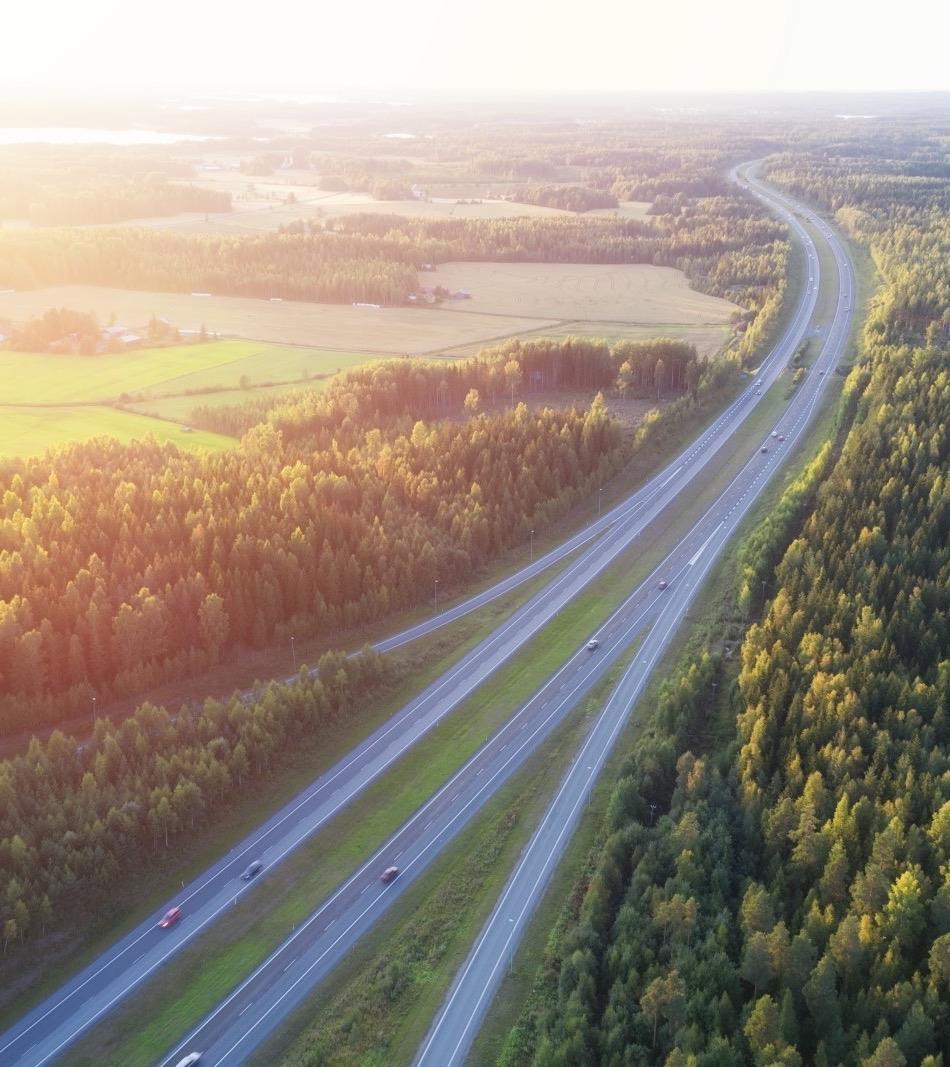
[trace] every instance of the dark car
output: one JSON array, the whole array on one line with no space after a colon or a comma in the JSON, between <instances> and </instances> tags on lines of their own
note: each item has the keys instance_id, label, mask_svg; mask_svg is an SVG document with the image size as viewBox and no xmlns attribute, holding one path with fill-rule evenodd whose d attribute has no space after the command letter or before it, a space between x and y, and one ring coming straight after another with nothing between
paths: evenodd
<instances>
[{"instance_id":1,"label":"dark car","mask_svg":"<svg viewBox=\"0 0 950 1067\"><path fill-rule=\"evenodd\" d=\"M664 590L668 588L668 582L665 580L661 580L658 585L659 590Z\"/></svg>"},{"instance_id":2,"label":"dark car","mask_svg":"<svg viewBox=\"0 0 950 1067\"><path fill-rule=\"evenodd\" d=\"M765 446L763 446L760 451L764 454L768 452L768 448Z\"/></svg>"},{"instance_id":3,"label":"dark car","mask_svg":"<svg viewBox=\"0 0 950 1067\"><path fill-rule=\"evenodd\" d=\"M380 880L384 883L390 883L398 876L400 869L395 866L389 866L382 874Z\"/></svg>"},{"instance_id":4,"label":"dark car","mask_svg":"<svg viewBox=\"0 0 950 1067\"><path fill-rule=\"evenodd\" d=\"M183 912L181 908L176 906L170 909L165 914L158 924L159 928L168 928L179 922L183 916Z\"/></svg>"},{"instance_id":5,"label":"dark car","mask_svg":"<svg viewBox=\"0 0 950 1067\"><path fill-rule=\"evenodd\" d=\"M257 875L263 868L263 863L259 860L255 860L247 867L241 876L243 880L248 881Z\"/></svg>"}]
</instances>

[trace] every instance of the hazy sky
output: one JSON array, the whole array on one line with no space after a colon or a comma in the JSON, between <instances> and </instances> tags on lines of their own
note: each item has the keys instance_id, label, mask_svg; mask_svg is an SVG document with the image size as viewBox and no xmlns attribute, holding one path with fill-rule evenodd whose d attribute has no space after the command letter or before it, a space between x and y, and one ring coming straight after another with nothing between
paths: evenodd
<instances>
[{"instance_id":1,"label":"hazy sky","mask_svg":"<svg viewBox=\"0 0 950 1067\"><path fill-rule=\"evenodd\" d=\"M339 0L270 0L5 0L2 6L4 48L0 80L45 85L213 86L224 90L241 87L330 87L555 90L930 90L950 88L947 55L950 27L947 0L782 0L547 0Z\"/></svg>"}]
</instances>

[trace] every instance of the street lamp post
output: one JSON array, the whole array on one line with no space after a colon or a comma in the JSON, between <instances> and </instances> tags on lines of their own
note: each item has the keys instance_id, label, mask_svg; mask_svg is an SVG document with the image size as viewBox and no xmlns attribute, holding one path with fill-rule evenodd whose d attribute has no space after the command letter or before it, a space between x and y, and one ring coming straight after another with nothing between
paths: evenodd
<instances>
[{"instance_id":1,"label":"street lamp post","mask_svg":"<svg viewBox=\"0 0 950 1067\"><path fill-rule=\"evenodd\" d=\"M598 519L601 514L602 502L602 498L603 488L600 488L598 494Z\"/></svg>"},{"instance_id":2,"label":"street lamp post","mask_svg":"<svg viewBox=\"0 0 950 1067\"><path fill-rule=\"evenodd\" d=\"M293 668L295 674L297 670L297 664L295 650L295 638L292 634L290 637L290 645L292 656Z\"/></svg>"},{"instance_id":3,"label":"street lamp post","mask_svg":"<svg viewBox=\"0 0 950 1067\"><path fill-rule=\"evenodd\" d=\"M434 603L435 611L438 612L438 591L439 579L436 577L434 580Z\"/></svg>"},{"instance_id":4,"label":"street lamp post","mask_svg":"<svg viewBox=\"0 0 950 1067\"><path fill-rule=\"evenodd\" d=\"M530 535L530 553L529 562L533 562L533 540L535 531L531 528Z\"/></svg>"},{"instance_id":5,"label":"street lamp post","mask_svg":"<svg viewBox=\"0 0 950 1067\"><path fill-rule=\"evenodd\" d=\"M92 700L92 713L93 715L94 725L97 721L97 696L93 693Z\"/></svg>"}]
</instances>

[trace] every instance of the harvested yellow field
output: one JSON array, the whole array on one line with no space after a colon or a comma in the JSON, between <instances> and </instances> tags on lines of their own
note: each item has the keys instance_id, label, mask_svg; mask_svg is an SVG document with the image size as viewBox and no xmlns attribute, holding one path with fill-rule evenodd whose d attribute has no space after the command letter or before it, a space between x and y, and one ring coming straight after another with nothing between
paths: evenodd
<instances>
[{"instance_id":1,"label":"harvested yellow field","mask_svg":"<svg viewBox=\"0 0 950 1067\"><path fill-rule=\"evenodd\" d=\"M451 291L462 289L471 291L472 300L447 300L442 306L456 313L471 314L536 316L561 320L645 324L725 324L738 309L734 303L693 290L682 272L673 268L632 264L483 263L458 262L439 265L437 272L419 274L420 286L440 285Z\"/></svg>"},{"instance_id":2,"label":"harvested yellow field","mask_svg":"<svg viewBox=\"0 0 950 1067\"><path fill-rule=\"evenodd\" d=\"M203 324L209 333L324 348L386 354L424 354L463 344L490 341L555 323L554 317L539 319L517 312L511 315L483 314L458 314L455 310L400 308L370 309L350 306L290 301L278 302L242 297L193 297L187 294L148 292L89 286L64 286L0 294L0 317L20 321L40 315L53 306L95 313L102 322L112 317L129 326L145 325L152 315L166 318L181 330L198 330Z\"/></svg>"}]
</instances>

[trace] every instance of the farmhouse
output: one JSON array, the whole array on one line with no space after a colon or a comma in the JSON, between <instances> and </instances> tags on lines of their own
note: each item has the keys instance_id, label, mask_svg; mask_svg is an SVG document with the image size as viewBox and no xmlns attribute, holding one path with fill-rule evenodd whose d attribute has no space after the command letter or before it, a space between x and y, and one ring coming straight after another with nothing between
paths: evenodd
<instances>
[{"instance_id":1,"label":"farmhouse","mask_svg":"<svg viewBox=\"0 0 950 1067\"><path fill-rule=\"evenodd\" d=\"M143 337L133 332L127 327L123 325L114 325L105 327L101 331L101 341L102 345L117 344L128 347L129 346L143 342Z\"/></svg>"}]
</instances>

